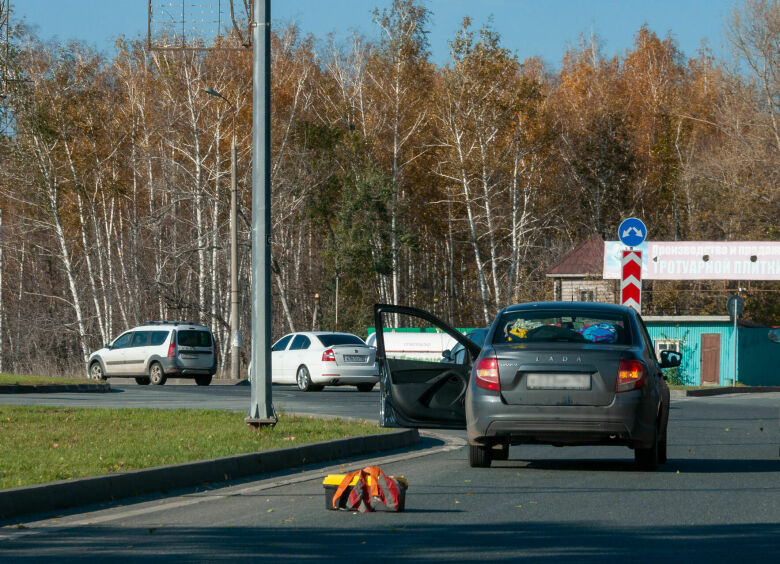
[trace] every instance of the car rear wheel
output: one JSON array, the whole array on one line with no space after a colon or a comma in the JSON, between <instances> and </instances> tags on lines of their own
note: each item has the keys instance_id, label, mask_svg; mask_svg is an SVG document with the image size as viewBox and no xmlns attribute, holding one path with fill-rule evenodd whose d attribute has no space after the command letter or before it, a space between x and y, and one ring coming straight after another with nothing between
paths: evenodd
<instances>
[{"instance_id":1,"label":"car rear wheel","mask_svg":"<svg viewBox=\"0 0 780 564\"><path fill-rule=\"evenodd\" d=\"M148 377L136 377L135 380L138 385L149 385L150 383L150 378Z\"/></svg>"},{"instance_id":2,"label":"car rear wheel","mask_svg":"<svg viewBox=\"0 0 780 564\"><path fill-rule=\"evenodd\" d=\"M300 366L297 371L296 376L296 382L299 390L304 391L312 391L316 388L312 384L309 372L306 366Z\"/></svg>"},{"instance_id":3,"label":"car rear wheel","mask_svg":"<svg viewBox=\"0 0 780 564\"><path fill-rule=\"evenodd\" d=\"M361 392L369 392L373 389L375 384L373 383L359 383L361 384L357 384L357 389Z\"/></svg>"},{"instance_id":4,"label":"car rear wheel","mask_svg":"<svg viewBox=\"0 0 780 564\"><path fill-rule=\"evenodd\" d=\"M665 464L667 461L667 437L665 431L662 438L659 442L658 449L658 464Z\"/></svg>"},{"instance_id":5,"label":"car rear wheel","mask_svg":"<svg viewBox=\"0 0 780 564\"><path fill-rule=\"evenodd\" d=\"M200 386L207 386L211 383L212 379L212 375L208 375L206 376L195 376L195 380L197 385Z\"/></svg>"},{"instance_id":6,"label":"car rear wheel","mask_svg":"<svg viewBox=\"0 0 780 564\"><path fill-rule=\"evenodd\" d=\"M490 467L492 459L492 447L488 446L474 445L469 445L469 465L472 467L481 467L485 468Z\"/></svg>"},{"instance_id":7,"label":"car rear wheel","mask_svg":"<svg viewBox=\"0 0 780 564\"><path fill-rule=\"evenodd\" d=\"M93 362L90 368L90 375L92 379L97 380L106 380L106 376L104 374L101 366L99 362Z\"/></svg>"},{"instance_id":8,"label":"car rear wheel","mask_svg":"<svg viewBox=\"0 0 780 564\"><path fill-rule=\"evenodd\" d=\"M653 438L652 446L645 448L640 448L638 447L634 449L635 461L640 470L649 471L656 471L659 463L659 439L656 431Z\"/></svg>"},{"instance_id":9,"label":"car rear wheel","mask_svg":"<svg viewBox=\"0 0 780 564\"><path fill-rule=\"evenodd\" d=\"M164 385L167 379L161 366L158 362L154 362L150 367L149 372L149 379L152 385Z\"/></svg>"},{"instance_id":10,"label":"car rear wheel","mask_svg":"<svg viewBox=\"0 0 780 564\"><path fill-rule=\"evenodd\" d=\"M509 456L509 444L505 443L501 443L491 448L491 456L492 460L503 461L508 460Z\"/></svg>"}]
</instances>

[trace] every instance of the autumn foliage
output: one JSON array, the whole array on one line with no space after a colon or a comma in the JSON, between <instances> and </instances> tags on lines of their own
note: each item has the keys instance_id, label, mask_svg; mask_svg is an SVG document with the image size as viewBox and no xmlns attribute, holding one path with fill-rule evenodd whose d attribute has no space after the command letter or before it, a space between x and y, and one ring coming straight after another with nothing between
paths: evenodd
<instances>
[{"instance_id":1,"label":"autumn foliage","mask_svg":"<svg viewBox=\"0 0 780 564\"><path fill-rule=\"evenodd\" d=\"M776 0L748 0L738 5L727 25L735 59L717 61L704 45L698 54L682 53L671 35L661 37L645 25L636 31L634 45L621 56L605 57L596 37L584 37L554 69L537 59L518 61L489 25L476 30L467 16L452 39L449 62L441 66L431 63L426 36L429 11L416 0L396 0L388 11L375 11L376 39L356 36L345 42L302 35L294 26L274 30L272 45L272 221L273 335L319 326L365 334L374 302L396 302L429 309L460 326L482 326L506 303L551 298L547 269L594 232L611 241L622 218L641 216L656 240L775 240L780 237L778 195L780 165L778 36L780 9ZM8 67L15 78L2 102L0 150L1 260L0 370L12 371L80 369L83 356L131 326L149 319L194 319L212 326L224 355L229 345L229 225L230 141L235 135L238 146L241 328L249 333L252 51L148 52L143 42L120 40L110 58L78 43L46 43L20 28L11 39ZM740 286L735 283L657 283L644 303L651 313L724 313L723 298ZM777 285L754 283L747 289L748 312L755 320L776 323L780 310ZM320 295L320 319L314 319L314 293ZM224 100L203 93L206 86L223 94Z\"/></svg>"}]
</instances>

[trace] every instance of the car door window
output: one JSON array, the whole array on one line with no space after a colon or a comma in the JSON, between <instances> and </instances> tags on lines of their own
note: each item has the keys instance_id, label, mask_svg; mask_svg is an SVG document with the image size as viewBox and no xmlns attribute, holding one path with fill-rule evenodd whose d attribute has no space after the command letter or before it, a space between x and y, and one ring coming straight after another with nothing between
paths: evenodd
<instances>
[{"instance_id":1,"label":"car door window","mask_svg":"<svg viewBox=\"0 0 780 564\"><path fill-rule=\"evenodd\" d=\"M648 356L657 363L658 359L656 355L652 339L651 339L644 323L640 316L637 315L637 319L640 330L640 334L644 343L644 345L648 351Z\"/></svg>"},{"instance_id":2,"label":"car door window","mask_svg":"<svg viewBox=\"0 0 780 564\"><path fill-rule=\"evenodd\" d=\"M115 340L111 347L113 349L120 349L127 348L130 344L133 334L131 331L122 335Z\"/></svg>"},{"instance_id":3,"label":"car door window","mask_svg":"<svg viewBox=\"0 0 780 564\"><path fill-rule=\"evenodd\" d=\"M275 343L272 347L272 351L276 352L285 350L293 335L287 335Z\"/></svg>"},{"instance_id":4,"label":"car door window","mask_svg":"<svg viewBox=\"0 0 780 564\"><path fill-rule=\"evenodd\" d=\"M150 331L135 331L133 335L130 346L134 348L137 347L143 347L148 346L150 337Z\"/></svg>"},{"instance_id":5,"label":"car door window","mask_svg":"<svg viewBox=\"0 0 780 564\"><path fill-rule=\"evenodd\" d=\"M169 331L151 331L150 344L152 346L159 346L163 344L169 335Z\"/></svg>"},{"instance_id":6,"label":"car door window","mask_svg":"<svg viewBox=\"0 0 780 564\"><path fill-rule=\"evenodd\" d=\"M304 335L296 335L290 347L290 350L304 350L309 348L311 344L311 340Z\"/></svg>"}]
</instances>

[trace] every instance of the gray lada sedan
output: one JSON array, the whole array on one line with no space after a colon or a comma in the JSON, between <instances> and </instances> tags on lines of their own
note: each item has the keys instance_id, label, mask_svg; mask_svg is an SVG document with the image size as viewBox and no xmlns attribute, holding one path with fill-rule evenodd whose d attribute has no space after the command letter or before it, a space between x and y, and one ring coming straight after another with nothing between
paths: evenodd
<instances>
[{"instance_id":1,"label":"gray lada sedan","mask_svg":"<svg viewBox=\"0 0 780 564\"><path fill-rule=\"evenodd\" d=\"M470 466L487 468L493 460L506 460L510 445L533 443L555 445L620 445L632 448L639 468L654 471L659 463L665 463L670 394L661 369L680 365L681 354L663 350L659 361L640 315L632 309L614 304L559 302L535 302L507 307L498 313L480 347L460 332L427 312L403 306L378 304L374 307L377 336L377 358L380 368L381 425L387 427L467 428ZM385 356L383 335L400 316L411 326L430 325L448 334L468 351L461 362L430 362Z\"/></svg>"}]
</instances>

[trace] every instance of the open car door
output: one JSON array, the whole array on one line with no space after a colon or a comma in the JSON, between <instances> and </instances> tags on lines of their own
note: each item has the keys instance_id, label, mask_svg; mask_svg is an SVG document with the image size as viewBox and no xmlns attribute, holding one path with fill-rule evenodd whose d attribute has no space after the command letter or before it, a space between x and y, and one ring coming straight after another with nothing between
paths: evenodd
<instances>
[{"instance_id":1,"label":"open car door","mask_svg":"<svg viewBox=\"0 0 780 564\"><path fill-rule=\"evenodd\" d=\"M482 348L454 328L426 311L404 306L381 304L375 304L374 311L376 334L377 359L380 376L380 427L404 427L465 429L465 396L473 363ZM466 354L461 354L458 361L442 354L443 350L453 348L458 342L464 347ZM406 333L400 328L420 328L423 333Z\"/></svg>"}]
</instances>

